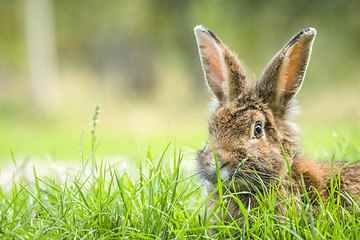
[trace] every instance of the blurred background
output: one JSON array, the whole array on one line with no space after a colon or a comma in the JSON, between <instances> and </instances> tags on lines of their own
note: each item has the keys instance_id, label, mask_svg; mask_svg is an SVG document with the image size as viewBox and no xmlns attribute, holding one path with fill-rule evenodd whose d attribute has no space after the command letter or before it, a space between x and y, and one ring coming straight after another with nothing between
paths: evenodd
<instances>
[{"instance_id":1,"label":"blurred background","mask_svg":"<svg viewBox=\"0 0 360 240\"><path fill-rule=\"evenodd\" d=\"M178 147L193 152L202 147L207 138L208 101L211 97L205 85L193 32L194 26L201 24L213 30L246 65L253 79L260 75L270 59L292 36L305 27L314 27L318 31L310 64L302 90L298 96L302 113L296 121L304 132L303 141L304 151L315 157L326 158L335 150L342 159L350 160L360 156L360 32L359 1L322 0L228 1L220 0L200 1L136 0L105 1L95 0L85 1L18 0L14 1L0 0L0 162L12 161L11 150L18 159L36 158L41 159L48 158L67 161L79 160L79 145L90 146L89 125L95 102L101 104L100 121L96 131L101 143L97 153L104 158L118 156L134 159L142 155L142 151L149 147L154 154L162 152L170 141Z\"/></svg>"}]
</instances>

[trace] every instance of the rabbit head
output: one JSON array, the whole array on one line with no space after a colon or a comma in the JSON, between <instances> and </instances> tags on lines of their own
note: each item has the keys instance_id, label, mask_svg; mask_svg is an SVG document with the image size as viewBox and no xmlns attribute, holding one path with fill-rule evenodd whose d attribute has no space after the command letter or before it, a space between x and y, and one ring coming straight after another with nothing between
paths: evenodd
<instances>
[{"instance_id":1,"label":"rabbit head","mask_svg":"<svg viewBox=\"0 0 360 240\"><path fill-rule=\"evenodd\" d=\"M304 29L292 38L274 57L265 69L261 77L254 83L249 82L244 67L236 57L213 32L202 26L197 26L194 30L198 46L202 66L207 84L215 96L218 104L210 119L209 124L210 139L203 150L198 153L199 171L200 175L209 185L216 186L217 176L214 152L218 161L221 179L225 180L234 176L237 182L238 190L245 189L249 190L260 185L259 176L264 184L276 181L287 169L286 159L283 153L290 159L299 152L298 133L297 126L287 121L294 109L293 99L301 87L309 61L316 30L312 28Z\"/></svg>"}]
</instances>

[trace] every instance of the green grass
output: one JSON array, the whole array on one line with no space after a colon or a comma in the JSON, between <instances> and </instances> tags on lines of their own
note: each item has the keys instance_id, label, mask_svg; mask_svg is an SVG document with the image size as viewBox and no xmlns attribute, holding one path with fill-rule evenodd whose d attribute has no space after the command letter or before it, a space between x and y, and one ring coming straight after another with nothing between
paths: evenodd
<instances>
[{"instance_id":1,"label":"green grass","mask_svg":"<svg viewBox=\"0 0 360 240\"><path fill-rule=\"evenodd\" d=\"M0 239L179 239L208 239L212 238L249 239L360 239L360 211L357 200L349 199L351 207L346 209L341 206L340 200L336 195L337 184L335 183L331 191L332 196L327 202L321 202L319 208L313 210L307 195L302 196L303 201L299 203L300 212L295 206L295 200L299 198L298 192L285 199L279 195L277 186L273 186L266 192L257 196L260 207L249 210L239 202L238 203L244 217L225 225L220 215L227 216L227 201L238 201L224 185L221 193L223 197L211 213L206 207L207 198L203 195L204 186L185 161L182 152L176 148L176 144L169 144L161 154L153 156L150 150L146 152L144 159L133 168L125 168L120 164L111 164L96 154L100 142L95 132L98 112L98 108L93 115L90 135L90 151L81 151L81 168L55 177L38 177L35 166L33 170L33 179L19 177L9 186L0 189ZM276 214L275 207L279 203L288 208L285 215ZM216 233L212 237L209 233L210 229L215 229ZM14 159L14 165L19 160ZM219 178L219 185L223 184Z\"/></svg>"}]
</instances>

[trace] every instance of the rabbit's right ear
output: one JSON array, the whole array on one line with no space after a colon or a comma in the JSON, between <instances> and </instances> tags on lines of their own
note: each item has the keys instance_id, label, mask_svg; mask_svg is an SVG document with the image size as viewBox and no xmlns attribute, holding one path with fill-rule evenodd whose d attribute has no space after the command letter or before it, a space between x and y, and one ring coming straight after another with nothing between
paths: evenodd
<instances>
[{"instance_id":1,"label":"rabbit's right ear","mask_svg":"<svg viewBox=\"0 0 360 240\"><path fill-rule=\"evenodd\" d=\"M194 30L198 46L203 71L209 87L214 93L220 102L223 103L231 100L239 96L246 86L246 74L244 69L237 58L222 42L212 31L203 26L199 25L194 28Z\"/></svg>"},{"instance_id":2,"label":"rabbit's right ear","mask_svg":"<svg viewBox=\"0 0 360 240\"><path fill-rule=\"evenodd\" d=\"M301 31L291 39L269 63L260 79L257 83L257 89L258 93L270 106L275 114L282 116L286 113L291 105L290 103L300 89L302 85L310 58L312 47L316 34L316 30L313 28L308 28Z\"/></svg>"}]
</instances>

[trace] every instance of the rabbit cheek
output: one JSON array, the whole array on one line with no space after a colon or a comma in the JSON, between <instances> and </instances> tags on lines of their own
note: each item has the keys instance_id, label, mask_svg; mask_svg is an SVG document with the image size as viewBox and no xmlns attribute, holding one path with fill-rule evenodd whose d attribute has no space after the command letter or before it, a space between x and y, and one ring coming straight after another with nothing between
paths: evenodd
<instances>
[{"instance_id":1,"label":"rabbit cheek","mask_svg":"<svg viewBox=\"0 0 360 240\"><path fill-rule=\"evenodd\" d=\"M252 146L248 147L252 149L252 153L249 154L249 159L252 159L253 163L259 171L273 175L278 177L282 174L286 167L285 161L279 161L279 159L283 159L282 153L270 142L265 138L261 139L256 139L252 142Z\"/></svg>"},{"instance_id":2,"label":"rabbit cheek","mask_svg":"<svg viewBox=\"0 0 360 240\"><path fill-rule=\"evenodd\" d=\"M282 152L273 150L268 153L268 158L267 156L268 161L267 163L271 172L271 174L277 177L279 177L283 174L287 167L284 157L282 154Z\"/></svg>"}]
</instances>

